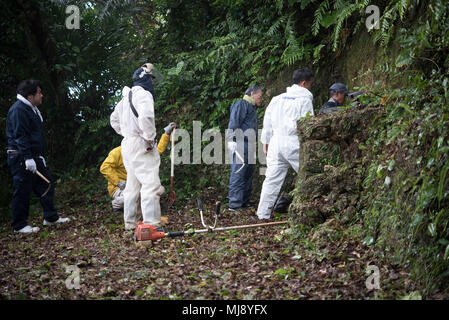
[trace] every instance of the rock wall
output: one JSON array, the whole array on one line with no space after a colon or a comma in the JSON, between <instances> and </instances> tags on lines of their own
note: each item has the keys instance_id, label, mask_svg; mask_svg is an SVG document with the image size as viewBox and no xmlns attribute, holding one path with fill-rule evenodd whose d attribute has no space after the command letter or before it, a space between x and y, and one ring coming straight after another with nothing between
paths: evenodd
<instances>
[{"instance_id":1,"label":"rock wall","mask_svg":"<svg viewBox=\"0 0 449 320\"><path fill-rule=\"evenodd\" d=\"M342 215L343 219L349 219L361 208L362 204L359 200L362 190L364 149L364 143L369 137L369 127L372 120L378 115L383 113L383 109L378 107L358 110L352 110L336 114L318 115L298 121L298 132L300 139L300 165L292 202L289 208L289 215L295 225L302 224L312 226L323 223L330 217L336 214Z\"/></svg>"}]
</instances>

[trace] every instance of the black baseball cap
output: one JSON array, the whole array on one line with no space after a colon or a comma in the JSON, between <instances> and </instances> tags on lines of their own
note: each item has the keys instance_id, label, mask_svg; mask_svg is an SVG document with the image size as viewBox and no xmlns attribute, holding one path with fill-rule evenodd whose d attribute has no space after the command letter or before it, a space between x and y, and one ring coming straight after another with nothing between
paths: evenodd
<instances>
[{"instance_id":1,"label":"black baseball cap","mask_svg":"<svg viewBox=\"0 0 449 320\"><path fill-rule=\"evenodd\" d=\"M347 88L343 83L335 83L328 89L331 90L337 91L343 93L347 95L350 93Z\"/></svg>"}]
</instances>

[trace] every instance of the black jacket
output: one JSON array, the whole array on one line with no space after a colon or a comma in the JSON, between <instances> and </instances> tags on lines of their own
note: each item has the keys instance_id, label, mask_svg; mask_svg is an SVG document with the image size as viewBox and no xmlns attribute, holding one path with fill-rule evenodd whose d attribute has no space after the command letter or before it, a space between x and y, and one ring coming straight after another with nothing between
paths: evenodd
<instances>
[{"instance_id":1,"label":"black jacket","mask_svg":"<svg viewBox=\"0 0 449 320\"><path fill-rule=\"evenodd\" d=\"M8 142L8 149L13 150L18 150L25 160L41 155L45 156L45 145L46 145L41 118L33 111L31 107L19 100L11 106L8 112L6 122L6 134Z\"/></svg>"},{"instance_id":2,"label":"black jacket","mask_svg":"<svg viewBox=\"0 0 449 320\"><path fill-rule=\"evenodd\" d=\"M319 113L323 113L327 114L332 113L336 113L341 111L341 109L337 107L341 107L342 105L332 98L330 100L325 103L324 103L319 112Z\"/></svg>"}]
</instances>

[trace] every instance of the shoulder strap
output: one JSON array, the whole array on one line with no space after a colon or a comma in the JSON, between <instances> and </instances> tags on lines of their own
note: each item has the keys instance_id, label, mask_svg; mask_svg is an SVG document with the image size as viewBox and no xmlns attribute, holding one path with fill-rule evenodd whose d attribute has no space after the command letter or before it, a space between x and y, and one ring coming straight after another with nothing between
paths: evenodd
<instances>
[{"instance_id":1,"label":"shoulder strap","mask_svg":"<svg viewBox=\"0 0 449 320\"><path fill-rule=\"evenodd\" d=\"M136 117L137 119L139 115L138 114L134 106L133 107L132 98L132 90L130 90L129 95L129 103L132 110L132 111Z\"/></svg>"}]
</instances>

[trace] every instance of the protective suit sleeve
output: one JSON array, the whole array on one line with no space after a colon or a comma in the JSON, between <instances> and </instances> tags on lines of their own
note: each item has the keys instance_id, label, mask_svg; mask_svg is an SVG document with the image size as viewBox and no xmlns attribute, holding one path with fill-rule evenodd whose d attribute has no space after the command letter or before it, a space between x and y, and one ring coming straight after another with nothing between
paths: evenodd
<instances>
[{"instance_id":1,"label":"protective suit sleeve","mask_svg":"<svg viewBox=\"0 0 449 320\"><path fill-rule=\"evenodd\" d=\"M122 135L121 132L119 116L119 109L123 108L122 107L123 102L123 98L116 106L110 117L110 121L111 127L115 130L117 134Z\"/></svg>"},{"instance_id":2,"label":"protective suit sleeve","mask_svg":"<svg viewBox=\"0 0 449 320\"><path fill-rule=\"evenodd\" d=\"M241 129L242 125L243 122L247 114L248 110L247 106L247 102L243 100L240 100L236 102L231 106L230 115L230 120L228 125L228 129L226 132L226 140L229 141L234 141L234 139L235 135L234 130L239 129Z\"/></svg>"},{"instance_id":3,"label":"protective suit sleeve","mask_svg":"<svg viewBox=\"0 0 449 320\"><path fill-rule=\"evenodd\" d=\"M120 152L121 152L120 148L115 148L109 153L107 158L105 159L100 168L100 171L109 183L115 186L117 186L120 180L117 171L116 171L119 166L120 158Z\"/></svg>"},{"instance_id":4,"label":"protective suit sleeve","mask_svg":"<svg viewBox=\"0 0 449 320\"><path fill-rule=\"evenodd\" d=\"M143 131L142 138L148 141L154 141L156 136L155 118L154 109L154 101L152 95L148 92L144 90L138 90L132 92L135 93L135 98L133 95L133 103L139 114L138 123L141 130Z\"/></svg>"},{"instance_id":5,"label":"protective suit sleeve","mask_svg":"<svg viewBox=\"0 0 449 320\"><path fill-rule=\"evenodd\" d=\"M162 154L166 149L170 141L170 136L164 133L163 133L159 142L157 146L157 151L158 149L159 154Z\"/></svg>"},{"instance_id":6,"label":"protective suit sleeve","mask_svg":"<svg viewBox=\"0 0 449 320\"><path fill-rule=\"evenodd\" d=\"M12 131L15 138L15 141L17 144L18 151L23 155L24 159L31 159L33 158L31 150L31 144L29 136L30 126L30 119L26 116L24 112L20 112L20 110L14 109L11 114Z\"/></svg>"},{"instance_id":7,"label":"protective suit sleeve","mask_svg":"<svg viewBox=\"0 0 449 320\"><path fill-rule=\"evenodd\" d=\"M313 106L312 99L306 98L306 100L304 104L304 109L301 116L304 118L309 111L310 116L312 116L314 115L314 111Z\"/></svg>"},{"instance_id":8,"label":"protective suit sleeve","mask_svg":"<svg viewBox=\"0 0 449 320\"><path fill-rule=\"evenodd\" d=\"M264 115L263 126L263 127L260 140L262 144L269 144L272 134L271 112L271 111L275 103L275 99L272 99L270 103L267 107Z\"/></svg>"}]
</instances>

